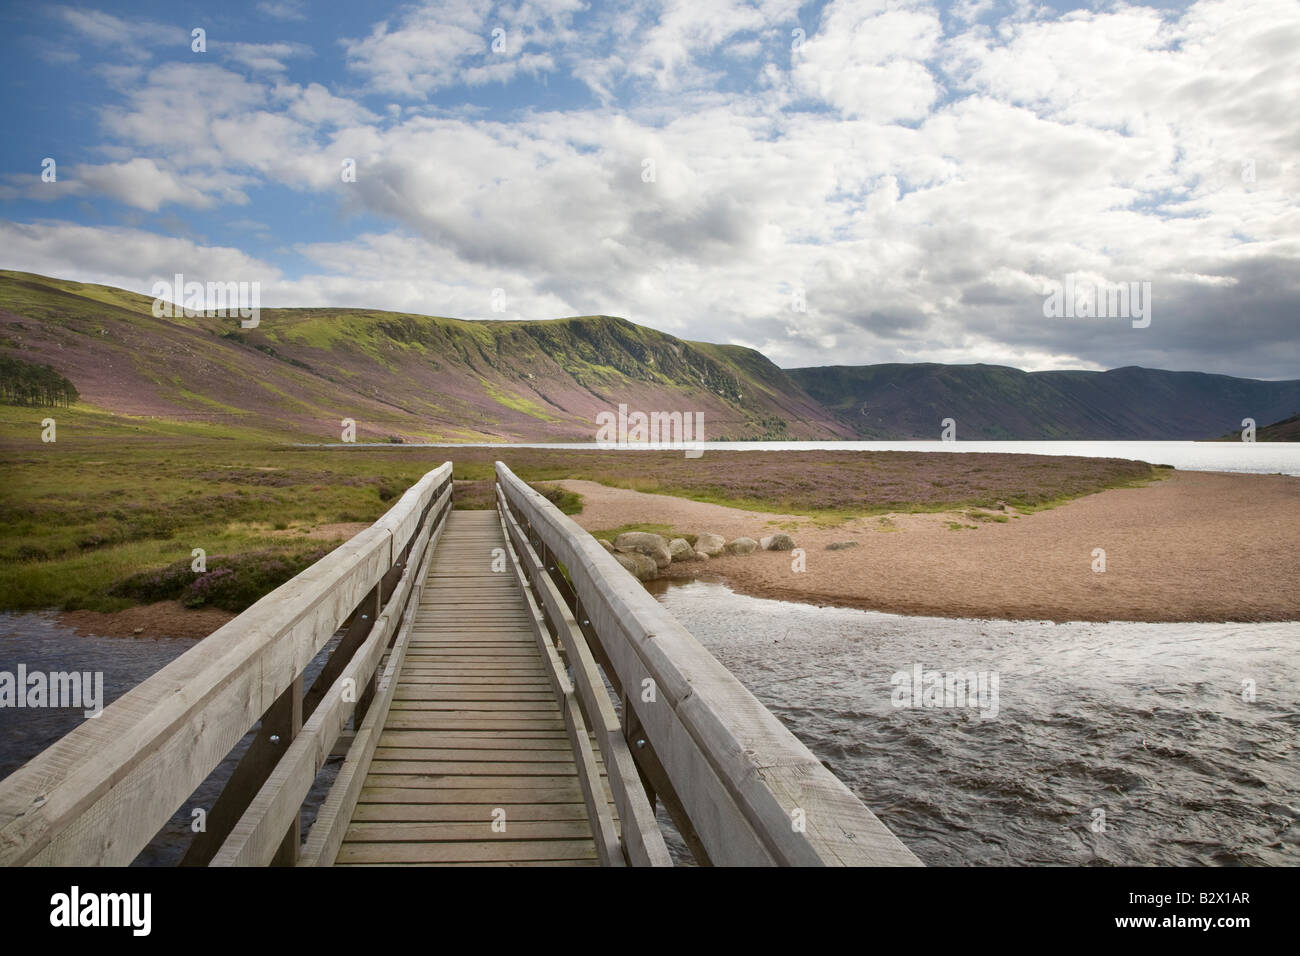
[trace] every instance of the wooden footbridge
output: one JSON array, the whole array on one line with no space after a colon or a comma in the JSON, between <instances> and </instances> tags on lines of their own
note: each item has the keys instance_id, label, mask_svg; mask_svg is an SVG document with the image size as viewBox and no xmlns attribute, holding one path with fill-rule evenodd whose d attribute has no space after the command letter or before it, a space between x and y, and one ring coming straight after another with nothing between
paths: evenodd
<instances>
[{"instance_id":1,"label":"wooden footbridge","mask_svg":"<svg viewBox=\"0 0 1300 956\"><path fill-rule=\"evenodd\" d=\"M450 461L425 475L375 524L266 597L0 782L0 865L127 865L178 812L195 833L182 863L193 865L672 865L675 860L724 865L918 865L906 847L588 534L498 462L496 511L454 510ZM194 792L232 752L243 753L215 803L199 806ZM309 797L332 753L343 758L314 817L303 809Z\"/></svg>"}]
</instances>

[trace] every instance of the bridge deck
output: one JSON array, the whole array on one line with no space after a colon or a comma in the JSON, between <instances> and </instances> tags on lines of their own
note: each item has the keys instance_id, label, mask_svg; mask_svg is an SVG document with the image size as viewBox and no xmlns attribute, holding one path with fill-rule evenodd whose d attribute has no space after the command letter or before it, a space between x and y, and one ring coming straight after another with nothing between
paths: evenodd
<instances>
[{"instance_id":1,"label":"bridge deck","mask_svg":"<svg viewBox=\"0 0 1300 956\"><path fill-rule=\"evenodd\" d=\"M386 722L335 864L518 865L598 865L596 849L562 715L530 626L525 598L513 574L492 572L493 549L507 547L496 511L453 511L436 549ZM494 811L505 813L494 831Z\"/></svg>"}]
</instances>

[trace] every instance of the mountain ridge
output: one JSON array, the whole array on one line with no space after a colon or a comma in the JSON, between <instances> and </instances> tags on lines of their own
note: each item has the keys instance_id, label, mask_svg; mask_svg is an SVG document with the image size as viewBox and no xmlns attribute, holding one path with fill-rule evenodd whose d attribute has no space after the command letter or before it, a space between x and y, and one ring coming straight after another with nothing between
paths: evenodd
<instances>
[{"instance_id":1,"label":"mountain ridge","mask_svg":"<svg viewBox=\"0 0 1300 956\"><path fill-rule=\"evenodd\" d=\"M939 438L943 418L955 419L957 439L1010 440L1209 440L1240 426L1241 419L1250 417L1262 424L1281 420L1300 409L1300 380L1269 381L1198 372L1178 372L1129 366L1104 371L1074 370L1029 372L1005 366L890 363L866 366L822 366L784 370L810 395L863 438Z\"/></svg>"},{"instance_id":2,"label":"mountain ridge","mask_svg":"<svg viewBox=\"0 0 1300 956\"><path fill-rule=\"evenodd\" d=\"M203 315L153 316L151 298L112 287L87 285L28 273L0 272L0 351L29 362L48 364L72 380L88 403L127 415L219 422L306 438L338 437L344 417L356 421L357 440L550 441L594 439L596 414L624 403L633 409L702 412L708 437L768 437L777 421L782 438L851 438L851 430L821 408L764 355L741 346L691 342L611 316L585 316L535 321L468 320L354 308L261 309L258 327L243 329L238 318Z\"/></svg>"},{"instance_id":3,"label":"mountain ridge","mask_svg":"<svg viewBox=\"0 0 1300 956\"><path fill-rule=\"evenodd\" d=\"M1300 411L1300 380L1268 381L1129 366L1104 371L1072 370L1033 372L989 364L892 363L781 369L758 351L739 345L690 341L606 314L537 320L473 320L355 308L262 309L257 328L243 329L238 318L204 314L154 317L150 297L118 288L0 270L0 355L51 368L68 378L87 404L121 415L218 424L276 438L339 440L343 419L354 420L358 441L591 441L598 413L626 404L630 410L702 412L706 439L935 439L945 418L955 419L957 439L1016 440L1210 440L1240 429L1243 417L1257 421L1261 439L1294 437L1294 428L1268 428Z\"/></svg>"}]
</instances>

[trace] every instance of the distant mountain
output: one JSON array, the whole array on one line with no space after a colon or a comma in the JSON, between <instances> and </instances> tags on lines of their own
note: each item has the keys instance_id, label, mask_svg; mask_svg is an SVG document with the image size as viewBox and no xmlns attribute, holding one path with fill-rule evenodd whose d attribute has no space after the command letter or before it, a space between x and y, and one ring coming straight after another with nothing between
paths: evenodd
<instances>
[{"instance_id":1,"label":"distant mountain","mask_svg":"<svg viewBox=\"0 0 1300 956\"><path fill-rule=\"evenodd\" d=\"M407 440L594 440L596 415L625 403L631 411L702 412L705 438L851 438L854 432L811 400L785 373L758 352L738 346L690 342L616 318L596 316L540 321L473 321L358 309L262 309L257 328L242 329L238 318L195 317L155 318L149 297L106 286L84 284L25 273L0 271L0 355L51 368L71 381L87 404L123 414L213 423L270 436L338 441L344 417L355 420L358 442L395 436Z\"/></svg>"},{"instance_id":2,"label":"distant mountain","mask_svg":"<svg viewBox=\"0 0 1300 956\"><path fill-rule=\"evenodd\" d=\"M1264 426L1257 427L1256 436L1256 441L1265 442L1285 441L1294 442L1300 441L1300 413L1283 420ZM1240 428L1225 436L1229 440L1240 440Z\"/></svg>"},{"instance_id":3,"label":"distant mountain","mask_svg":"<svg viewBox=\"0 0 1300 956\"><path fill-rule=\"evenodd\" d=\"M1300 410L1300 380L1273 382L1194 372L1174 372L1129 366L1104 372L1078 371L1025 372L1014 368L987 365L883 364L866 366L830 366L785 370L804 390L863 438L940 438L942 418L955 419L957 439L1014 440L1207 440L1239 427L1243 417L1271 423Z\"/></svg>"}]
</instances>

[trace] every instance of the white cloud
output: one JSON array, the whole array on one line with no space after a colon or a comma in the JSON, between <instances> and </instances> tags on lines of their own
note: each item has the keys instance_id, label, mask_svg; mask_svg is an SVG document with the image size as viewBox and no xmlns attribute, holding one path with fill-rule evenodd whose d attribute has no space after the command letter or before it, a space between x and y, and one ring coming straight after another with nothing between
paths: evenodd
<instances>
[{"instance_id":1,"label":"white cloud","mask_svg":"<svg viewBox=\"0 0 1300 956\"><path fill-rule=\"evenodd\" d=\"M131 206L150 211L157 211L165 203L175 203L192 207L205 208L214 205L214 200L194 185L184 182L174 174L158 167L151 159L137 158L124 163L99 165L82 165L74 168L73 177L89 191L106 195Z\"/></svg>"},{"instance_id":2,"label":"white cloud","mask_svg":"<svg viewBox=\"0 0 1300 956\"><path fill-rule=\"evenodd\" d=\"M152 48L162 46L188 47L190 38L186 29L142 19L126 20L101 11L63 6L47 8L79 37L89 40L101 46L111 47L127 56L144 57L151 56Z\"/></svg>"},{"instance_id":3,"label":"white cloud","mask_svg":"<svg viewBox=\"0 0 1300 956\"><path fill-rule=\"evenodd\" d=\"M942 30L937 10L925 3L894 4L854 2L835 0L824 9L818 30L808 38L798 55L793 75L796 88L839 109L844 115L883 123L901 120L918 120L926 116L941 94L941 86L925 64L938 50Z\"/></svg>"},{"instance_id":4,"label":"white cloud","mask_svg":"<svg viewBox=\"0 0 1300 956\"><path fill-rule=\"evenodd\" d=\"M162 236L142 230L123 228L91 227L61 222L14 223L0 220L0 246L7 269L48 273L50 262L67 262L60 274L77 280L112 285L149 295L153 282L181 271L200 281L259 281L270 287L280 280L280 271L233 248L199 245L189 240Z\"/></svg>"},{"instance_id":5,"label":"white cloud","mask_svg":"<svg viewBox=\"0 0 1300 956\"><path fill-rule=\"evenodd\" d=\"M303 44L294 42L252 43L238 42L219 42L212 43L211 50L255 72L277 73L287 70L286 60L311 54L311 49Z\"/></svg>"},{"instance_id":6,"label":"white cloud","mask_svg":"<svg viewBox=\"0 0 1300 956\"><path fill-rule=\"evenodd\" d=\"M303 0L260 0L255 7L257 11L271 18L289 21L306 20Z\"/></svg>"}]
</instances>

